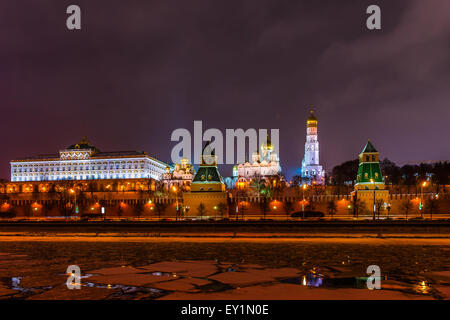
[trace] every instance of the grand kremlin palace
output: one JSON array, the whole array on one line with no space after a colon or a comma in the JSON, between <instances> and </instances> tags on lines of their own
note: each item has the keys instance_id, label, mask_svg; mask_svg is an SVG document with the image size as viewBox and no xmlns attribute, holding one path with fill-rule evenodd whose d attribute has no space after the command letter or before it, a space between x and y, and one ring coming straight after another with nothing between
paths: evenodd
<instances>
[{"instance_id":1,"label":"grand kremlin palace","mask_svg":"<svg viewBox=\"0 0 450 320\"><path fill-rule=\"evenodd\" d=\"M129 151L109 152L101 152L96 147L92 146L85 137L81 141L56 154L50 155L44 155L16 160L11 161L11 181L15 182L28 181L76 180L105 179L124 179L151 178L159 180L166 169L167 164L149 156L144 152Z\"/></svg>"}]
</instances>

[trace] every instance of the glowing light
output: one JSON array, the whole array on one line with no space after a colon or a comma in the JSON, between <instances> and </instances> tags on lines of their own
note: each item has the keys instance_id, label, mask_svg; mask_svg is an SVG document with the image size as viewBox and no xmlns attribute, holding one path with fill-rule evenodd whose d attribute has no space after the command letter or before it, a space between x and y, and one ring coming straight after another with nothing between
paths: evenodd
<instances>
[{"instance_id":1,"label":"glowing light","mask_svg":"<svg viewBox=\"0 0 450 320\"><path fill-rule=\"evenodd\" d=\"M306 276L303 276L302 281L302 285L305 286L307 285Z\"/></svg>"}]
</instances>

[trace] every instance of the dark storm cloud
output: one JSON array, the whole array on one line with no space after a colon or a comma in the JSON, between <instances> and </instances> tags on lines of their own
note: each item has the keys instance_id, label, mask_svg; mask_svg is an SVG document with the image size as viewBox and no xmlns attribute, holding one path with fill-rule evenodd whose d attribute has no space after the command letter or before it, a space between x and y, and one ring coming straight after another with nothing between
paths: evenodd
<instances>
[{"instance_id":1,"label":"dark storm cloud","mask_svg":"<svg viewBox=\"0 0 450 320\"><path fill-rule=\"evenodd\" d=\"M163 160L170 160L170 133L177 128L192 128L193 120L203 120L205 128L281 128L281 165L290 176L303 158L307 110L313 105L319 118L319 138L321 145L321 161L328 168L357 156L368 137L372 140L383 156L398 161L449 159L449 74L450 4L447 0L421 1L206 1L3 1L0 5L0 82L2 97L2 128L3 133L0 176L9 177L8 160L28 155L54 152L72 143L85 134L102 150L142 149ZM65 8L72 3L80 5L82 12L82 31L70 32L65 27ZM382 8L382 30L373 32L365 28L365 8L375 2Z\"/></svg>"}]
</instances>

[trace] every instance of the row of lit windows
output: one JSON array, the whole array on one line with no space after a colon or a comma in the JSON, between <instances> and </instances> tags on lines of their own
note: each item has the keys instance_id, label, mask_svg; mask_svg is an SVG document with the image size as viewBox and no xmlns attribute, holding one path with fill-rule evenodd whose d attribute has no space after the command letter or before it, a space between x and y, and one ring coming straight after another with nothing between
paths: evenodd
<instances>
[{"instance_id":1,"label":"row of lit windows","mask_svg":"<svg viewBox=\"0 0 450 320\"><path fill-rule=\"evenodd\" d=\"M149 171L154 174L154 170L119 170L118 174L119 173L131 173L140 172ZM87 174L86 172L80 171L68 171L63 173L61 172L54 173L55 175L74 174ZM117 171L115 170L113 171L98 171L88 172L91 174L97 174L116 173ZM26 173L28 174L22 173L16 173L18 174L13 174L13 176L21 176L21 175L25 176L42 175L39 173Z\"/></svg>"},{"instance_id":2,"label":"row of lit windows","mask_svg":"<svg viewBox=\"0 0 450 320\"><path fill-rule=\"evenodd\" d=\"M379 176L377 172L376 171L374 175L376 179L377 178L379 177ZM365 179L368 179L368 173L365 173L364 176Z\"/></svg>"},{"instance_id":3,"label":"row of lit windows","mask_svg":"<svg viewBox=\"0 0 450 320\"><path fill-rule=\"evenodd\" d=\"M109 170L118 169L132 169L134 166L134 169L148 167L148 163L145 167L143 160L136 162L124 162L126 161L108 163L106 162L100 163L96 162L93 164L85 164L69 163L63 166L56 164L48 164L20 165L12 165L13 173L22 172L42 172L67 171L78 170L108 170L108 164L109 163Z\"/></svg>"},{"instance_id":4,"label":"row of lit windows","mask_svg":"<svg viewBox=\"0 0 450 320\"><path fill-rule=\"evenodd\" d=\"M88 175L54 176L49 176L44 179L40 176L22 177L13 177L12 181L38 181L59 180L84 180L107 179L118 179L141 178L147 178L151 177L154 178L158 178L158 176L141 173L142 174L114 174Z\"/></svg>"},{"instance_id":5,"label":"row of lit windows","mask_svg":"<svg viewBox=\"0 0 450 320\"><path fill-rule=\"evenodd\" d=\"M93 162L96 164L105 164L103 165L110 164L121 164L144 163L144 161L143 160L139 160L135 161L134 160L130 161L119 161L115 160L107 161L98 161L92 160L88 162ZM54 166L61 165L61 163L57 163L39 162L41 163L27 164L16 164L12 166L21 167L25 167L46 166ZM75 165L81 163L79 162L71 162L67 163L63 163L66 165ZM82 162L85 163L87 162Z\"/></svg>"},{"instance_id":6,"label":"row of lit windows","mask_svg":"<svg viewBox=\"0 0 450 320\"><path fill-rule=\"evenodd\" d=\"M107 170L108 166L107 165L103 165L103 169L101 165L93 166L95 165L88 165L84 166L80 165L78 169L78 166L73 166L73 171L81 170ZM60 171L60 167L55 167L57 168L50 167L52 168L45 167L45 171L42 167L38 168L37 167L33 168L30 168L29 171L28 170L28 168L23 169L23 172L48 172ZM62 166L61 171L72 171L72 166L67 166L69 167L63 167ZM133 169L131 164L126 168L126 165L122 165L121 169ZM22 172L21 168L18 169L14 168L13 171L15 173L20 172L18 173ZM111 170L114 169L114 165L110 165L109 169ZM138 169L138 164L134 164L134 169ZM139 168L144 169L144 165L142 163ZM120 169L119 165L116 165L115 169Z\"/></svg>"}]
</instances>

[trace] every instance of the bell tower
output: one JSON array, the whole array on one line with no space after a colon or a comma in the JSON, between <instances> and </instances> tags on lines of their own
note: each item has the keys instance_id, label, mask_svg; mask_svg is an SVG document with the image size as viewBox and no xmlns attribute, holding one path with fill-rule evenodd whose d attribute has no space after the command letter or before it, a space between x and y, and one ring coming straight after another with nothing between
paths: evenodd
<instances>
[{"instance_id":1,"label":"bell tower","mask_svg":"<svg viewBox=\"0 0 450 320\"><path fill-rule=\"evenodd\" d=\"M320 184L324 184L324 177L325 173L322 167L319 163L319 153L318 130L318 120L314 114L314 110L311 110L306 122L306 135L305 150L304 157L302 162L301 175L308 183Z\"/></svg>"}]
</instances>

